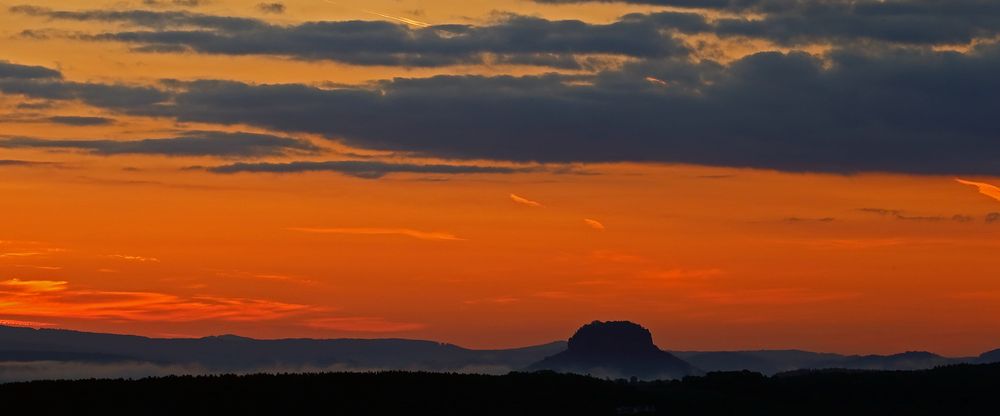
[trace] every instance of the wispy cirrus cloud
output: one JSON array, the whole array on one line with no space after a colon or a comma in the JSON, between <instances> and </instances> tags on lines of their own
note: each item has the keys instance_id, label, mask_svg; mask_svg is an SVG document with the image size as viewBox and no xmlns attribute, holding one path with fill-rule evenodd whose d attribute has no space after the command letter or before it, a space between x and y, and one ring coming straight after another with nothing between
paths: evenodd
<instances>
[{"instance_id":1,"label":"wispy cirrus cloud","mask_svg":"<svg viewBox=\"0 0 1000 416\"><path fill-rule=\"evenodd\" d=\"M544 207L541 203L512 193L509 196L512 201L519 204L530 207Z\"/></svg>"},{"instance_id":2,"label":"wispy cirrus cloud","mask_svg":"<svg viewBox=\"0 0 1000 416\"><path fill-rule=\"evenodd\" d=\"M389 14L367 9L344 6L339 3L329 0L324 0L325 2L330 4L349 8L350 9L359 11L393 21L403 23L412 26L422 28L433 26L432 24L409 18Z\"/></svg>"},{"instance_id":3,"label":"wispy cirrus cloud","mask_svg":"<svg viewBox=\"0 0 1000 416\"><path fill-rule=\"evenodd\" d=\"M366 227L339 227L335 228L291 228L288 230L306 233L321 234L338 234L357 235L392 236L392 235L409 237L422 240L443 241L467 241L464 239L449 233L439 232L430 232L404 228L388 228Z\"/></svg>"},{"instance_id":4,"label":"wispy cirrus cloud","mask_svg":"<svg viewBox=\"0 0 1000 416\"><path fill-rule=\"evenodd\" d=\"M586 225L595 230L601 231L605 231L606 230L606 226L602 223L596 220L587 218L583 220Z\"/></svg>"},{"instance_id":5,"label":"wispy cirrus cloud","mask_svg":"<svg viewBox=\"0 0 1000 416\"><path fill-rule=\"evenodd\" d=\"M160 262L160 259L153 257L139 256L135 255L117 254L113 254L106 257L128 261L147 263L148 262L156 263Z\"/></svg>"},{"instance_id":6,"label":"wispy cirrus cloud","mask_svg":"<svg viewBox=\"0 0 1000 416\"><path fill-rule=\"evenodd\" d=\"M1000 187L991 184L979 182L969 181L961 179L956 179L957 182L962 184L976 187L980 193L996 200L1000 201Z\"/></svg>"},{"instance_id":7,"label":"wispy cirrus cloud","mask_svg":"<svg viewBox=\"0 0 1000 416\"><path fill-rule=\"evenodd\" d=\"M148 292L113 291L75 288L65 281L30 280L11 279L0 282L0 314L37 318L61 318L65 319L186 322L207 320L238 321L242 322L280 319L318 310L312 306L261 299L236 298L213 296L196 296L186 297L164 293Z\"/></svg>"},{"instance_id":8,"label":"wispy cirrus cloud","mask_svg":"<svg viewBox=\"0 0 1000 416\"><path fill-rule=\"evenodd\" d=\"M48 327L55 326L55 324L43 322L18 320L0 319L0 326L17 327L26 327L35 328Z\"/></svg>"}]
</instances>

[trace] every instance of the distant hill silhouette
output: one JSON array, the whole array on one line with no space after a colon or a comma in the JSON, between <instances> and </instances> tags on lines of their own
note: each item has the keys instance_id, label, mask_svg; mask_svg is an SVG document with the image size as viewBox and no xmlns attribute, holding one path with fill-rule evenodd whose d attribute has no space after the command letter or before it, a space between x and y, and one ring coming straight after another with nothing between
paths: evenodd
<instances>
[{"instance_id":1,"label":"distant hill silhouette","mask_svg":"<svg viewBox=\"0 0 1000 416\"><path fill-rule=\"evenodd\" d=\"M683 351L673 352L676 356L705 371L739 371L746 370L769 375L785 372L807 369L891 370L921 370L954 364L1000 362L1000 353L994 362L975 357L950 358L927 352L908 352L890 355L846 355L827 353L818 353L795 350L771 350L769 351L725 351L713 352Z\"/></svg>"},{"instance_id":2,"label":"distant hill silhouette","mask_svg":"<svg viewBox=\"0 0 1000 416\"><path fill-rule=\"evenodd\" d=\"M327 340L305 339L261 340L228 335L191 339L160 339L134 336L91 333L64 330L0 327L0 361L142 362L163 365L195 366L209 372L364 370L390 369L459 372L502 373L525 367L545 357L565 349L565 342L505 350L473 350L439 342L396 339L339 339Z\"/></svg>"},{"instance_id":3,"label":"distant hill silhouette","mask_svg":"<svg viewBox=\"0 0 1000 416\"><path fill-rule=\"evenodd\" d=\"M920 351L915 351L886 356L872 355L853 357L849 357L845 362L832 363L826 367L838 367L852 369L875 370L919 370L932 368L956 363L963 359L949 359L933 353Z\"/></svg>"},{"instance_id":4,"label":"distant hill silhouette","mask_svg":"<svg viewBox=\"0 0 1000 416\"><path fill-rule=\"evenodd\" d=\"M547 369L606 377L673 378L693 373L749 370L767 375L811 369L894 370L918 370L963 363L1000 363L1000 350L989 351L977 357L949 358L926 352L909 352L891 355L846 355L793 350L747 351L662 351L654 345L649 331L636 324L625 322L595 322L580 329L568 343L563 341L523 348L495 350L474 350L440 342L397 339L304 339L260 340L232 335L215 336L196 339L165 339L59 330L0 326L0 384L5 381L89 377L134 377L185 374L391 370L504 374L510 371Z\"/></svg>"},{"instance_id":5,"label":"distant hill silhouette","mask_svg":"<svg viewBox=\"0 0 1000 416\"><path fill-rule=\"evenodd\" d=\"M846 355L793 350L773 350L771 351L718 351L714 352L688 351L672 352L678 357L705 371L736 371L747 370L769 375L795 370L836 368L854 370L924 370L945 365L984 362L976 358L950 358L923 351L914 351L890 355Z\"/></svg>"},{"instance_id":6,"label":"distant hill silhouette","mask_svg":"<svg viewBox=\"0 0 1000 416\"><path fill-rule=\"evenodd\" d=\"M982 354L978 357L976 361L980 363L986 364L993 363L1000 363L1000 349L990 351Z\"/></svg>"},{"instance_id":7,"label":"distant hill silhouette","mask_svg":"<svg viewBox=\"0 0 1000 416\"><path fill-rule=\"evenodd\" d=\"M623 321L604 322L595 321L582 327L568 340L567 351L548 357L528 368L532 370L551 370L560 372L595 375L601 377L624 378L636 377L640 379L665 379L678 378L699 372L693 366L669 353L661 350L653 343L651 334L646 328L634 323Z\"/></svg>"},{"instance_id":8,"label":"distant hill silhouette","mask_svg":"<svg viewBox=\"0 0 1000 416\"><path fill-rule=\"evenodd\" d=\"M789 371L811 368L824 368L830 363L843 360L844 356L836 354L817 353L797 350L767 350L763 351L722 351L712 352L690 351L670 351L675 355L705 372L734 371L747 370L769 375Z\"/></svg>"}]
</instances>

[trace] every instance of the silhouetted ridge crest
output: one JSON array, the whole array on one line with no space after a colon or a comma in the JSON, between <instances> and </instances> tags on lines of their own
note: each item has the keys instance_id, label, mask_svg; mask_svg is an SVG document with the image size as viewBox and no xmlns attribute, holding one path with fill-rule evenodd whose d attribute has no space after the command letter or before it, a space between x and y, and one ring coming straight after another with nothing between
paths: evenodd
<instances>
[{"instance_id":1,"label":"silhouetted ridge crest","mask_svg":"<svg viewBox=\"0 0 1000 416\"><path fill-rule=\"evenodd\" d=\"M677 378L696 373L696 369L687 363L671 354L661 350L653 343L650 331L635 323L624 321L595 321L580 328L569 340L567 351L546 358L530 367L533 370L551 370L570 373L588 374L603 377L623 378L636 377L644 379Z\"/></svg>"},{"instance_id":2,"label":"silhouetted ridge crest","mask_svg":"<svg viewBox=\"0 0 1000 416\"><path fill-rule=\"evenodd\" d=\"M662 351L653 342L651 334L649 330L637 324L626 321L611 321L607 322L595 321L580 328L568 341L568 349L577 352L585 354L602 354L657 353Z\"/></svg>"}]
</instances>

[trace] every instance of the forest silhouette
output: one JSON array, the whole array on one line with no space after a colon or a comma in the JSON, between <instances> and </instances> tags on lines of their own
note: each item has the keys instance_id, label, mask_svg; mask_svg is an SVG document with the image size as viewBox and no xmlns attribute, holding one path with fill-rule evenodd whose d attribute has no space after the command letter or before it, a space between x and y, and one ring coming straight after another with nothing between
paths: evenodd
<instances>
[{"instance_id":1,"label":"forest silhouette","mask_svg":"<svg viewBox=\"0 0 1000 416\"><path fill-rule=\"evenodd\" d=\"M513 373L501 376L410 372L192 376L123 380L41 381L0 385L0 402L22 406L33 415L97 414L106 415L330 414L387 415L606 415L631 414L682 415L925 415L988 414L995 409L995 387L1000 375L1000 364L982 365L958 365L920 371L861 371L833 370L778 374L770 377L747 371L709 374L668 381L612 380L551 372Z\"/></svg>"}]
</instances>

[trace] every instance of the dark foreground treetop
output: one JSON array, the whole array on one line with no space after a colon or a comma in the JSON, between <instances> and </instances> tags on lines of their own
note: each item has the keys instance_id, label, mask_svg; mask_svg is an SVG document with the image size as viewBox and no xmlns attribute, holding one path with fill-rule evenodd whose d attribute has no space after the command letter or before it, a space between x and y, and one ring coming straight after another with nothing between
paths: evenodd
<instances>
[{"instance_id":1,"label":"dark foreground treetop","mask_svg":"<svg viewBox=\"0 0 1000 416\"><path fill-rule=\"evenodd\" d=\"M505 376L388 372L155 378L132 381L122 380L55 381L0 385L0 399L6 414L59 415L285 415L304 414L357 415L602 415L633 414L692 415L967 415L993 414L996 408L995 393L1000 381L1000 364L988 365L963 365L911 372L824 371L766 376L751 372L717 373L675 381L643 382L614 381L547 372L510 374Z\"/></svg>"}]
</instances>

